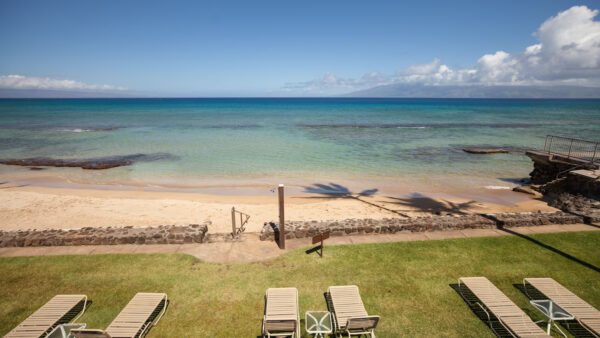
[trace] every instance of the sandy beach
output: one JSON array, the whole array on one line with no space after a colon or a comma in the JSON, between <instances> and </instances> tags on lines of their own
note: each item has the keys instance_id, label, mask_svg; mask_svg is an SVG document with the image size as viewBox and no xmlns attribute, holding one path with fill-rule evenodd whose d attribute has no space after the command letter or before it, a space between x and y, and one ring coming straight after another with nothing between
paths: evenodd
<instances>
[{"instance_id":1,"label":"sandy beach","mask_svg":"<svg viewBox=\"0 0 600 338\"><path fill-rule=\"evenodd\" d=\"M231 207L251 215L247 228L248 232L258 232L266 221L277 221L277 198L274 192L267 195L228 194L224 195L201 193L138 190L79 186L75 188L63 188L29 185L25 186L4 181L0 186L0 230L33 229L72 229L86 227L130 226L139 227L172 224L178 225L211 222L209 232L229 232L231 228ZM428 194L409 192L392 196L375 194L371 196L360 196L356 194L321 194L299 193L290 188L292 193L286 196L286 219L299 221L322 220L341 220L351 218L374 218L413 217L428 213L470 213L491 212L554 211L545 202L534 199L527 195L504 190L455 191L451 193L432 193Z\"/></svg>"}]
</instances>

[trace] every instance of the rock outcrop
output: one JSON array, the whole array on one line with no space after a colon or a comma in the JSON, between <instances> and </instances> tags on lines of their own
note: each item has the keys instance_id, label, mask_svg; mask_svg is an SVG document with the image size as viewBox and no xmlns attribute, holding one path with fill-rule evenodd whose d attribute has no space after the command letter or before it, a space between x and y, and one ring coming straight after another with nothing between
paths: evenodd
<instances>
[{"instance_id":1,"label":"rock outcrop","mask_svg":"<svg viewBox=\"0 0 600 338\"><path fill-rule=\"evenodd\" d=\"M506 153L511 152L507 149L501 148L488 148L474 147L470 147L468 148L463 148L463 151L468 153L475 154L491 154Z\"/></svg>"},{"instance_id":2,"label":"rock outcrop","mask_svg":"<svg viewBox=\"0 0 600 338\"><path fill-rule=\"evenodd\" d=\"M81 159L59 159L44 157L39 157L19 159L0 159L0 164L32 167L31 170L43 170L39 167L77 167L90 170L99 170L131 165L137 162L149 162L154 161L175 159L176 157L167 153L155 153L151 154L137 154L113 156Z\"/></svg>"}]
</instances>

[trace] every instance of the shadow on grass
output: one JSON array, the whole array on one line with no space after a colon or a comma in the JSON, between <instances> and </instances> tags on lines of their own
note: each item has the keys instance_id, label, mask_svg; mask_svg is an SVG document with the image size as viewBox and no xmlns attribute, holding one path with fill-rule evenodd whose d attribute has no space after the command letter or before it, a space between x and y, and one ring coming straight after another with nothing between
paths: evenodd
<instances>
[{"instance_id":1,"label":"shadow on grass","mask_svg":"<svg viewBox=\"0 0 600 338\"><path fill-rule=\"evenodd\" d=\"M472 200L467 202L460 203L456 203L446 200L437 200L419 193L414 193L411 198L386 197L394 201L389 203L395 204L425 212L440 214L444 212L453 214L466 215L469 210L473 208L477 201Z\"/></svg>"},{"instance_id":2,"label":"shadow on grass","mask_svg":"<svg viewBox=\"0 0 600 338\"><path fill-rule=\"evenodd\" d=\"M596 337L592 334L576 320L570 320L568 321L561 321L557 322L572 335L576 338L592 338ZM529 300L544 300L549 298L531 285L525 285L522 283L513 284L513 286L526 296Z\"/></svg>"},{"instance_id":3,"label":"shadow on grass","mask_svg":"<svg viewBox=\"0 0 600 338\"><path fill-rule=\"evenodd\" d=\"M478 304L479 300L468 288L464 287L461 288L457 283L449 284L449 285L465 302L470 309L475 315L478 319L482 321L485 325L489 327L496 336L500 338L508 337L512 338L513 336L500 322L494 315L490 313L489 318L487 313Z\"/></svg>"},{"instance_id":4,"label":"shadow on grass","mask_svg":"<svg viewBox=\"0 0 600 338\"><path fill-rule=\"evenodd\" d=\"M396 210L390 209L382 205L362 199L361 197L369 197L374 195L380 190L376 188L368 189L358 192L353 192L347 187L334 183L324 184L320 183L316 183L311 186L304 187L304 192L307 193L323 195L324 196L312 197L302 197L300 198L339 199L352 199L378 208L398 215L407 218L411 217Z\"/></svg>"},{"instance_id":5,"label":"shadow on grass","mask_svg":"<svg viewBox=\"0 0 600 338\"><path fill-rule=\"evenodd\" d=\"M521 233L505 228L502 226L497 226L498 230L503 231L507 233L524 239L541 247L559 255L581 265L587 268L600 273L600 268L588 262L582 260L574 256L552 246L542 242L536 239Z\"/></svg>"}]
</instances>

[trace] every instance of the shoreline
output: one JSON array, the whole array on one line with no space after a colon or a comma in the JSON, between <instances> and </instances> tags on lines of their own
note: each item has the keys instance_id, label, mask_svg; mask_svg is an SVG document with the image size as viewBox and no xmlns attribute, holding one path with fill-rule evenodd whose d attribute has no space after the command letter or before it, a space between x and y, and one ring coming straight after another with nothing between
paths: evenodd
<instances>
[{"instance_id":1,"label":"shoreline","mask_svg":"<svg viewBox=\"0 0 600 338\"><path fill-rule=\"evenodd\" d=\"M136 177L133 172L130 177L118 179L105 176L112 170L88 171L77 168L40 168L43 170L0 165L0 182L20 186L30 186L62 189L126 191L138 191L236 196L271 196L273 189L281 183L286 185L286 195L302 195L314 192L347 192L358 194L364 191L374 191L378 194L405 196L416 192L427 193L444 193L451 194L478 191L501 190L509 190L520 184L525 177L500 178L493 176L474 176L467 174L408 174L393 176L344 175L340 174L326 175L321 174L299 175L289 175L283 174L266 177L224 176L218 177L208 176L200 178L183 176L154 179Z\"/></svg>"},{"instance_id":2,"label":"shoreline","mask_svg":"<svg viewBox=\"0 0 600 338\"><path fill-rule=\"evenodd\" d=\"M260 232L264 223L278 220L277 194L270 190L277 185L264 183L235 186L230 180L228 185L213 181L213 186L195 190L183 189L169 191L131 186L73 185L55 184L39 185L40 181L29 181L27 185L3 177L0 181L0 230L51 229L74 229L88 227L143 227L165 225L209 224L209 233L226 233L231 231L231 207L251 215L246 232ZM429 214L458 214L508 212L550 212L558 210L528 195L505 189L494 190L481 188L464 187L458 190L456 182L451 187L441 191L435 186L404 186L400 183L390 187L366 189L374 186L366 182L348 182L348 191L308 190L302 184L294 182L286 186L286 221L321 221L355 219L378 219L402 217L406 215L412 217ZM506 187L515 185L507 182Z\"/></svg>"}]
</instances>

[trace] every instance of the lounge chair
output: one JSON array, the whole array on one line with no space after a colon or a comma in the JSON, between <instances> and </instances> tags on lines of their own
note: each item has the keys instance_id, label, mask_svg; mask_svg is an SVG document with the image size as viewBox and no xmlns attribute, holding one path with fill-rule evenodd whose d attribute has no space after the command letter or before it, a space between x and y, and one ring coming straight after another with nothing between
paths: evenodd
<instances>
[{"instance_id":1,"label":"lounge chair","mask_svg":"<svg viewBox=\"0 0 600 338\"><path fill-rule=\"evenodd\" d=\"M26 319L5 336L7 338L26 338L30 337L34 338L45 337L58 325L67 323L80 317L85 311L87 303L87 295L57 295L49 301Z\"/></svg>"},{"instance_id":2,"label":"lounge chair","mask_svg":"<svg viewBox=\"0 0 600 338\"><path fill-rule=\"evenodd\" d=\"M133 338L144 337L150 328L157 323L166 311L168 300L167 295L163 293L137 293L113 321L106 330L95 330L91 329L73 330L71 332L72 336L76 338Z\"/></svg>"},{"instance_id":3,"label":"lounge chair","mask_svg":"<svg viewBox=\"0 0 600 338\"><path fill-rule=\"evenodd\" d=\"M484 311L487 317L488 324L495 333L499 335L493 325L495 321L499 322L504 329L513 337L526 337L530 338L537 337L548 337L542 329L501 291L485 277L463 277L458 280L459 291L464 300L471 306L476 305ZM471 291L472 296L467 294L464 287Z\"/></svg>"},{"instance_id":4,"label":"lounge chair","mask_svg":"<svg viewBox=\"0 0 600 338\"><path fill-rule=\"evenodd\" d=\"M298 290L295 288L270 288L266 290L265 301L265 311L262 326L262 337L269 337L288 336L300 338L300 323L298 299Z\"/></svg>"},{"instance_id":5,"label":"lounge chair","mask_svg":"<svg viewBox=\"0 0 600 338\"><path fill-rule=\"evenodd\" d=\"M353 285L347 286L332 286L328 288L327 294L329 302L330 311L333 315L335 331L335 336L340 337L345 334L349 336L356 335L368 335L375 338L375 330L380 318L379 316L369 316L365 308L357 286Z\"/></svg>"},{"instance_id":6,"label":"lounge chair","mask_svg":"<svg viewBox=\"0 0 600 338\"><path fill-rule=\"evenodd\" d=\"M534 288L546 298L552 301L565 310L571 315L587 330L596 337L600 337L600 312L595 308L583 300L566 288L551 278L525 278L523 282L526 293L527 291L527 284Z\"/></svg>"}]
</instances>

